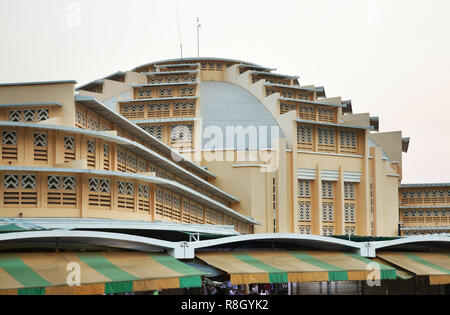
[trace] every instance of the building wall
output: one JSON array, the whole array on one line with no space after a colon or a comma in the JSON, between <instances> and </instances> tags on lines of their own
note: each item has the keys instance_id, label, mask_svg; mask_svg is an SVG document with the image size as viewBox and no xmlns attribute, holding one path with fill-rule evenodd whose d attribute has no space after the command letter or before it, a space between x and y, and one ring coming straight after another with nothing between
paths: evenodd
<instances>
[{"instance_id":1,"label":"building wall","mask_svg":"<svg viewBox=\"0 0 450 315\"><path fill-rule=\"evenodd\" d=\"M252 232L251 223L245 217L237 215L228 206L231 201L222 198L215 186L205 186L205 180L185 169L182 176L175 173L175 163L170 154L166 157L149 143L144 143L109 119L88 109L84 102L74 102L74 84L42 84L1 86L0 116L0 133L2 137L0 149L0 200L1 216L14 217L87 217L153 221L159 220L193 224L210 224L231 225L242 233ZM40 110L49 110L43 119L28 119ZM41 103L59 103L50 107ZM10 115L11 111L21 112L16 120L17 113ZM145 152L150 154L140 156L138 152ZM31 103L24 107L22 103ZM167 168L160 165L172 165Z\"/></svg>"},{"instance_id":2,"label":"building wall","mask_svg":"<svg viewBox=\"0 0 450 315\"><path fill-rule=\"evenodd\" d=\"M152 64L136 69L134 73L145 72L197 71L196 84L182 85L168 82L171 75L162 75L164 80L154 83L155 74L148 77L146 87L137 79L131 83L142 84L131 88L134 100L119 102L120 113L131 120L140 120L139 124L152 134L171 146L175 146L173 128L176 124L192 126L187 138L183 135L183 140L189 142L183 152L217 175L211 182L241 200L232 204L233 209L262 223L255 227L255 232L282 232L324 234L348 234L390 236L397 235L399 218L398 207L398 188L401 178L401 132L375 133L370 131L370 114L343 114L341 97L323 98L314 86L299 86L297 80L287 76L272 75L270 70L255 65L217 59L162 62L159 66ZM202 147L201 123L198 119L201 111L201 95L198 83L211 80L233 83L249 91L273 117L286 137L278 152L278 165L273 169L267 166L261 167L262 161L238 160L234 158L237 152L215 152L219 154L233 154L233 159L210 160L204 156L210 152L199 153ZM313 170L316 176L309 180L310 196L299 196L299 181L303 181L300 170ZM194 95L195 99L194 108L183 111L176 109L176 103L186 101ZM305 213L304 204L309 202L309 220L299 220ZM306 129L311 139L303 142L302 133ZM329 187L333 192L328 196L323 190ZM171 88L169 97L161 101L161 97L167 97L167 88ZM186 93L188 87L193 87L193 93ZM142 104L141 110L130 105ZM369 138L375 141L375 146L369 143ZM168 103L166 110L161 104ZM155 108L159 103L162 110ZM184 80L181 73L178 80ZM188 62L195 65L183 65ZM186 98L180 100L169 98ZM330 143L330 133L333 139ZM171 65L178 63L182 66Z\"/></svg>"},{"instance_id":3,"label":"building wall","mask_svg":"<svg viewBox=\"0 0 450 315\"><path fill-rule=\"evenodd\" d=\"M412 235L435 234L450 233L450 184L411 184L401 186L399 190L399 214L401 225L401 235Z\"/></svg>"},{"instance_id":4,"label":"building wall","mask_svg":"<svg viewBox=\"0 0 450 315\"><path fill-rule=\"evenodd\" d=\"M51 109L53 112L52 114L60 119L60 125L74 127L75 114L74 109L74 94L75 82L71 82L69 83L37 84L14 85L0 86L0 104L37 103L41 103L54 102L59 103L64 106L52 106ZM25 109L22 105L19 110ZM7 109L3 109L4 114Z\"/></svg>"}]
</instances>

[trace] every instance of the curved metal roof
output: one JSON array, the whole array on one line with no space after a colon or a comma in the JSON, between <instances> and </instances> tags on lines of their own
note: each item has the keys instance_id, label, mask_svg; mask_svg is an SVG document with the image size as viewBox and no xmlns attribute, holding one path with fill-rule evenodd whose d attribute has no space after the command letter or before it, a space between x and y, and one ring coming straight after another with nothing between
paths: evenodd
<instances>
[{"instance_id":1,"label":"curved metal roof","mask_svg":"<svg viewBox=\"0 0 450 315\"><path fill-rule=\"evenodd\" d=\"M224 58L208 57L191 57L187 58L179 58L163 60L158 61L144 64L136 67L132 69L135 70L144 67L154 65L167 63L186 62L193 62L210 61L214 60L215 61L221 61L228 62L251 65L259 67L261 67L262 66L256 64L247 62L246 61L231 59Z\"/></svg>"},{"instance_id":2,"label":"curved metal roof","mask_svg":"<svg viewBox=\"0 0 450 315\"><path fill-rule=\"evenodd\" d=\"M201 95L200 102L201 114L203 133L203 148L219 150L227 149L250 150L262 150L276 147L274 142L276 138L286 138L273 117L261 102L248 91L234 84L225 82L211 81L205 81L200 84ZM242 127L247 131L253 130L257 132L256 145L246 136L244 143L239 143L238 137L234 134L234 140L227 136L227 130L233 132L232 128ZM222 141L218 141L214 143L213 147L209 147L212 141L219 131L222 133ZM264 134L263 128L268 134ZM214 137L209 134L214 133Z\"/></svg>"}]
</instances>

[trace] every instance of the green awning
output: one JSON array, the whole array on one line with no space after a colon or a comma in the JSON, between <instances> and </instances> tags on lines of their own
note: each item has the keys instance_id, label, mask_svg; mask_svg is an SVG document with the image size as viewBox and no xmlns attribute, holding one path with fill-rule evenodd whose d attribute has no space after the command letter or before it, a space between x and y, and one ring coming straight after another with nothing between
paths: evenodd
<instances>
[{"instance_id":1,"label":"green awning","mask_svg":"<svg viewBox=\"0 0 450 315\"><path fill-rule=\"evenodd\" d=\"M156 253L128 252L85 252L83 253L8 253L0 254L0 294L44 294L48 295L57 294L108 294L176 288L201 287L203 272L185 264L166 254ZM80 286L70 286L66 279L76 279L76 271L79 270Z\"/></svg>"},{"instance_id":2,"label":"green awning","mask_svg":"<svg viewBox=\"0 0 450 315\"><path fill-rule=\"evenodd\" d=\"M212 266L228 273L233 284L270 283L304 282L327 281L344 281L365 280L372 275L377 279L396 279L396 269L379 263L379 270L374 272L370 265L373 263L370 259L354 254L344 252L328 251L257 251L243 252L237 251L235 252L203 252L195 255L200 259Z\"/></svg>"},{"instance_id":3,"label":"green awning","mask_svg":"<svg viewBox=\"0 0 450 315\"><path fill-rule=\"evenodd\" d=\"M0 225L0 233L21 232L19 231L27 231L30 229L25 228L15 224L2 224L4 225Z\"/></svg>"}]
</instances>

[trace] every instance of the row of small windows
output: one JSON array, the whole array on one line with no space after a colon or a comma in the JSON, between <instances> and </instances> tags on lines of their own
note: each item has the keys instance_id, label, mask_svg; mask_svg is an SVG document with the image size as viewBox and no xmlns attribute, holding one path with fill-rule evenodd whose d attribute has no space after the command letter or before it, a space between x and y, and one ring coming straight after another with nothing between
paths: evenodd
<instances>
[{"instance_id":1,"label":"row of small windows","mask_svg":"<svg viewBox=\"0 0 450 315\"><path fill-rule=\"evenodd\" d=\"M193 145L193 124L168 124L169 132L169 144L173 147L183 147L189 149L191 149ZM141 126L142 130L143 129L156 138L161 141L164 141L163 136L164 125L148 125L146 126Z\"/></svg>"},{"instance_id":2,"label":"row of small windows","mask_svg":"<svg viewBox=\"0 0 450 315\"><path fill-rule=\"evenodd\" d=\"M333 236L334 234L334 227L329 226L326 226L322 227L322 235L327 236Z\"/></svg>"},{"instance_id":3,"label":"row of small windows","mask_svg":"<svg viewBox=\"0 0 450 315\"><path fill-rule=\"evenodd\" d=\"M419 190L417 191L403 191L402 194L402 198L424 198L433 197L446 197L444 196L450 197L450 190L427 190L421 191L423 190Z\"/></svg>"},{"instance_id":4,"label":"row of small windows","mask_svg":"<svg viewBox=\"0 0 450 315\"><path fill-rule=\"evenodd\" d=\"M290 89L275 87L266 87L266 95L269 96L276 93L280 93L280 96L286 98L302 100L311 100L311 94Z\"/></svg>"},{"instance_id":5,"label":"row of small windows","mask_svg":"<svg viewBox=\"0 0 450 315\"><path fill-rule=\"evenodd\" d=\"M146 161L135 156L137 155L126 153L122 150L117 150L116 168L111 163L111 147L109 143L102 142L98 143L96 139L87 139L83 140L84 144L77 144L77 137L73 136L54 137L51 145L55 145L59 139L63 140L63 146L64 162L71 162L80 159L86 159L88 168L108 170L119 170L125 172L147 172L149 169L155 172L157 176L171 180L175 180L193 189L198 190L198 187L159 168L154 167ZM49 135L46 133L29 131L25 136L30 143L32 150L30 157L36 162L49 163ZM17 130L1 130L2 137L1 158L4 160L18 160L19 140ZM174 144L182 144L192 141L193 135L192 136L193 124L173 126L171 130L171 139ZM212 198L216 197L210 193L199 189L202 193ZM218 201L225 204L227 203L217 197ZM82 148L84 152L76 152Z\"/></svg>"},{"instance_id":6,"label":"row of small windows","mask_svg":"<svg viewBox=\"0 0 450 315\"><path fill-rule=\"evenodd\" d=\"M450 234L450 230L421 230L419 231L403 231L403 235L406 236L410 236L427 235L446 235Z\"/></svg>"},{"instance_id":7,"label":"row of small windows","mask_svg":"<svg viewBox=\"0 0 450 315\"><path fill-rule=\"evenodd\" d=\"M160 97L189 96L194 96L196 92L194 91L196 91L195 87L162 87L157 89L147 88L140 88L136 89L136 94L138 98L145 98Z\"/></svg>"},{"instance_id":8,"label":"row of small windows","mask_svg":"<svg viewBox=\"0 0 450 315\"><path fill-rule=\"evenodd\" d=\"M331 199L335 198L334 197L334 187L333 182L329 181L322 181L322 198Z\"/></svg>"},{"instance_id":9,"label":"row of small windows","mask_svg":"<svg viewBox=\"0 0 450 315\"><path fill-rule=\"evenodd\" d=\"M311 233L311 226L299 225L298 230L299 233L302 234L310 235Z\"/></svg>"},{"instance_id":10,"label":"row of small windows","mask_svg":"<svg viewBox=\"0 0 450 315\"><path fill-rule=\"evenodd\" d=\"M299 215L298 220L301 221L311 221L311 204L312 203L308 202L299 201L298 203L299 213L298 211Z\"/></svg>"},{"instance_id":11,"label":"row of small windows","mask_svg":"<svg viewBox=\"0 0 450 315\"><path fill-rule=\"evenodd\" d=\"M345 235L349 235L354 236L356 235L356 227L352 226L347 226L349 227L345 227Z\"/></svg>"},{"instance_id":12,"label":"row of small windows","mask_svg":"<svg viewBox=\"0 0 450 315\"><path fill-rule=\"evenodd\" d=\"M309 222L311 221L311 180L298 180L298 221ZM323 197L321 216L322 222L334 222L334 199L335 195L334 188L334 183L331 181L322 181L322 199ZM356 221L355 187L355 183L345 182L344 185L344 196L345 200L344 207L344 217L346 223L355 223Z\"/></svg>"},{"instance_id":13,"label":"row of small windows","mask_svg":"<svg viewBox=\"0 0 450 315\"><path fill-rule=\"evenodd\" d=\"M50 118L50 110L45 108L41 109L36 109L14 110L10 110L9 113L9 121L16 122L37 122L47 120Z\"/></svg>"},{"instance_id":14,"label":"row of small windows","mask_svg":"<svg viewBox=\"0 0 450 315\"><path fill-rule=\"evenodd\" d=\"M261 75L253 75L252 78L252 83L255 83L263 79L267 82L269 83L283 85L289 85L289 79L277 79L269 76Z\"/></svg>"},{"instance_id":15,"label":"row of small windows","mask_svg":"<svg viewBox=\"0 0 450 315\"><path fill-rule=\"evenodd\" d=\"M450 210L446 209L436 209L434 210L407 210L402 212L403 217L421 217L425 216L430 217L445 217L450 216Z\"/></svg>"},{"instance_id":16,"label":"row of small windows","mask_svg":"<svg viewBox=\"0 0 450 315\"><path fill-rule=\"evenodd\" d=\"M311 180L298 180L297 185L298 183L298 197L311 197ZM322 198L333 199L334 197L334 186L332 181L322 181ZM344 198L347 200L355 200L355 183L349 182L344 182Z\"/></svg>"},{"instance_id":17,"label":"row of small windows","mask_svg":"<svg viewBox=\"0 0 450 315\"><path fill-rule=\"evenodd\" d=\"M355 198L355 183L347 182L345 182L344 185L344 198L347 200L354 200Z\"/></svg>"},{"instance_id":18,"label":"row of small windows","mask_svg":"<svg viewBox=\"0 0 450 315\"><path fill-rule=\"evenodd\" d=\"M161 77L163 76L153 77L149 77L148 82L150 84L175 83L190 82L195 83L196 81L196 75L184 74L186 75L173 75L167 76Z\"/></svg>"},{"instance_id":19,"label":"row of small windows","mask_svg":"<svg viewBox=\"0 0 450 315\"><path fill-rule=\"evenodd\" d=\"M121 113L125 118L130 119L160 118L177 117L195 116L196 110L196 101L184 101L182 102L175 102L171 103L167 102L161 103L151 103L146 106L143 104L125 104L121 106Z\"/></svg>"},{"instance_id":20,"label":"row of small windows","mask_svg":"<svg viewBox=\"0 0 450 315\"><path fill-rule=\"evenodd\" d=\"M149 126L141 126L142 130L143 129L150 134L155 137L159 140L162 141L162 136L163 126L161 125L151 125Z\"/></svg>"},{"instance_id":21,"label":"row of small windows","mask_svg":"<svg viewBox=\"0 0 450 315\"><path fill-rule=\"evenodd\" d=\"M18 156L18 139L16 130L3 130L2 133L2 159L17 160ZM47 133L33 133L33 157L35 161L42 162L47 162L48 158L47 141Z\"/></svg>"},{"instance_id":22,"label":"row of small windows","mask_svg":"<svg viewBox=\"0 0 450 315\"><path fill-rule=\"evenodd\" d=\"M331 203L326 202L322 203L322 222L334 222L334 204L332 203Z\"/></svg>"},{"instance_id":23,"label":"row of small windows","mask_svg":"<svg viewBox=\"0 0 450 315\"><path fill-rule=\"evenodd\" d=\"M337 136L336 129L333 128L317 127L302 125L297 126L297 141L299 149L311 151L314 150L314 143L315 145L314 133L317 132L317 151L328 152L337 152L351 154L356 154L358 142L357 139L357 132L348 130L339 130L339 146L336 146L337 142L336 138Z\"/></svg>"},{"instance_id":24,"label":"row of small windows","mask_svg":"<svg viewBox=\"0 0 450 315\"><path fill-rule=\"evenodd\" d=\"M75 115L75 126L82 129L85 129L97 131L107 131L111 129L110 124L110 123L98 118L95 118L90 115L88 115L85 107L77 106L76 112Z\"/></svg>"},{"instance_id":25,"label":"row of small windows","mask_svg":"<svg viewBox=\"0 0 450 315\"><path fill-rule=\"evenodd\" d=\"M344 204L344 218L346 223L354 223L356 222L355 209L355 204L346 204L348 203Z\"/></svg>"},{"instance_id":26,"label":"row of small windows","mask_svg":"<svg viewBox=\"0 0 450 315\"><path fill-rule=\"evenodd\" d=\"M135 141L134 137L126 132L121 128L119 128L113 124L109 121L100 117L86 108L84 105L77 103L76 110L75 122L75 126L79 128L86 129L86 127L93 127L88 129L103 131L113 130L117 131L118 135L129 139ZM65 160L74 160L75 156L75 150L66 150L65 155ZM151 147L151 151L152 150L170 159L171 157L155 148ZM106 166L102 169L109 170L112 168L108 165L110 160L105 158L103 162ZM185 106L182 102L179 102L180 106L180 112L184 111L183 107ZM163 138L162 133L157 132L157 138L161 140ZM185 107L189 107L187 110L196 110L191 108L192 104L189 102ZM89 126L87 126L88 119L92 119L93 123ZM193 131L193 126L188 126L187 129ZM109 148L105 148L105 152L110 150ZM187 146L184 140L183 147ZM158 126L156 130L162 131ZM184 134L183 132L183 137L186 138ZM94 121L98 123L94 124ZM94 128L98 126L98 129ZM143 144L147 147L149 146ZM75 139L71 139L70 141Z\"/></svg>"},{"instance_id":27,"label":"row of small windows","mask_svg":"<svg viewBox=\"0 0 450 315\"><path fill-rule=\"evenodd\" d=\"M224 64L219 62L201 62L200 65L201 70L218 71L222 71L224 67Z\"/></svg>"},{"instance_id":28,"label":"row of small windows","mask_svg":"<svg viewBox=\"0 0 450 315\"><path fill-rule=\"evenodd\" d=\"M36 206L38 197L37 192L38 184L37 175L33 174L4 174L3 179L3 202L5 206ZM49 175L47 178L47 198L46 198L48 206L75 207L77 202L76 193L76 180L74 176Z\"/></svg>"},{"instance_id":29,"label":"row of small windows","mask_svg":"<svg viewBox=\"0 0 450 315\"><path fill-rule=\"evenodd\" d=\"M301 104L289 103L282 102L280 105L280 115L290 111L297 111L297 115L300 119L304 120L315 121L330 123L336 123L335 116L335 111L332 109L326 108L319 106L305 104Z\"/></svg>"}]
</instances>

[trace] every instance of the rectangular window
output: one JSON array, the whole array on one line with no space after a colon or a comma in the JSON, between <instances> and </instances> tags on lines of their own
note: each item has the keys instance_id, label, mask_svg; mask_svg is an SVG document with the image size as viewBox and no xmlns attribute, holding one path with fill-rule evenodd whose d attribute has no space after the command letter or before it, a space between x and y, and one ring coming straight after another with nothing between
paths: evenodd
<instances>
[{"instance_id":1,"label":"rectangular window","mask_svg":"<svg viewBox=\"0 0 450 315\"><path fill-rule=\"evenodd\" d=\"M89 178L89 206L102 209L111 209L111 185L109 179L101 178Z\"/></svg>"},{"instance_id":2,"label":"rectangular window","mask_svg":"<svg viewBox=\"0 0 450 315\"><path fill-rule=\"evenodd\" d=\"M87 119L86 109L80 106L77 106L75 118L75 126L82 129L86 129Z\"/></svg>"},{"instance_id":3,"label":"rectangular window","mask_svg":"<svg viewBox=\"0 0 450 315\"><path fill-rule=\"evenodd\" d=\"M172 219L173 221L180 222L181 220L181 199L180 195L173 193L173 202Z\"/></svg>"},{"instance_id":4,"label":"rectangular window","mask_svg":"<svg viewBox=\"0 0 450 315\"><path fill-rule=\"evenodd\" d=\"M280 103L280 115L284 114L291 111L296 111L296 105L291 103Z\"/></svg>"},{"instance_id":5,"label":"rectangular window","mask_svg":"<svg viewBox=\"0 0 450 315\"><path fill-rule=\"evenodd\" d=\"M190 204L188 200L183 199L182 216L182 222L185 223L190 223L191 221L190 215L191 217L190 208Z\"/></svg>"},{"instance_id":6,"label":"rectangular window","mask_svg":"<svg viewBox=\"0 0 450 315\"><path fill-rule=\"evenodd\" d=\"M148 118L166 118L171 116L170 111L170 104L168 103L150 103L148 106Z\"/></svg>"},{"instance_id":7,"label":"rectangular window","mask_svg":"<svg viewBox=\"0 0 450 315\"><path fill-rule=\"evenodd\" d=\"M329 128L318 127L317 129L318 133L318 151L325 152L336 152L336 136L335 129Z\"/></svg>"},{"instance_id":8,"label":"rectangular window","mask_svg":"<svg viewBox=\"0 0 450 315\"><path fill-rule=\"evenodd\" d=\"M172 194L170 191L164 190L163 191L163 217L170 220L172 219Z\"/></svg>"},{"instance_id":9,"label":"rectangular window","mask_svg":"<svg viewBox=\"0 0 450 315\"><path fill-rule=\"evenodd\" d=\"M67 162L75 161L76 159L76 141L75 137L67 136L65 136L64 139L64 161Z\"/></svg>"},{"instance_id":10,"label":"rectangular window","mask_svg":"<svg viewBox=\"0 0 450 315\"><path fill-rule=\"evenodd\" d=\"M48 147L47 134L45 133L34 133L34 160L36 161L43 162L47 162L48 160Z\"/></svg>"},{"instance_id":11,"label":"rectangular window","mask_svg":"<svg viewBox=\"0 0 450 315\"><path fill-rule=\"evenodd\" d=\"M121 107L121 115L128 119L132 120L135 119L144 119L145 117L145 105L143 104L122 104Z\"/></svg>"},{"instance_id":12,"label":"rectangular window","mask_svg":"<svg viewBox=\"0 0 450 315\"><path fill-rule=\"evenodd\" d=\"M76 193L76 181L75 176L68 176L52 175L47 176L47 202L50 207L68 207L72 208L76 207L76 202L77 198Z\"/></svg>"},{"instance_id":13,"label":"rectangular window","mask_svg":"<svg viewBox=\"0 0 450 315\"><path fill-rule=\"evenodd\" d=\"M33 174L5 174L3 178L4 182L3 183L4 187L3 194L3 200L4 206L12 206L35 207L37 204L37 176Z\"/></svg>"},{"instance_id":14,"label":"rectangular window","mask_svg":"<svg viewBox=\"0 0 450 315\"><path fill-rule=\"evenodd\" d=\"M142 130L143 129L151 135L161 141L162 141L163 127L162 125L150 125L148 126L142 126Z\"/></svg>"},{"instance_id":15,"label":"rectangular window","mask_svg":"<svg viewBox=\"0 0 450 315\"><path fill-rule=\"evenodd\" d=\"M157 186L156 185L155 192L155 214L161 217L163 216L163 194L162 189Z\"/></svg>"},{"instance_id":16,"label":"rectangular window","mask_svg":"<svg viewBox=\"0 0 450 315\"><path fill-rule=\"evenodd\" d=\"M356 222L355 215L355 204L347 203L344 204L344 209L345 223L354 223Z\"/></svg>"},{"instance_id":17,"label":"rectangular window","mask_svg":"<svg viewBox=\"0 0 450 315\"><path fill-rule=\"evenodd\" d=\"M127 153L126 158L126 171L129 172L136 173L137 171L137 160L135 155Z\"/></svg>"},{"instance_id":18,"label":"rectangular window","mask_svg":"<svg viewBox=\"0 0 450 315\"><path fill-rule=\"evenodd\" d=\"M88 167L92 168L96 168L96 142L93 140L87 140L87 163Z\"/></svg>"},{"instance_id":19,"label":"rectangular window","mask_svg":"<svg viewBox=\"0 0 450 315\"><path fill-rule=\"evenodd\" d=\"M312 151L313 149L313 127L311 126L307 126L301 125L297 127L297 140L298 148L299 150L303 150Z\"/></svg>"},{"instance_id":20,"label":"rectangular window","mask_svg":"<svg viewBox=\"0 0 450 315\"><path fill-rule=\"evenodd\" d=\"M124 172L126 172L126 153L123 151L117 150L117 171Z\"/></svg>"},{"instance_id":21,"label":"rectangular window","mask_svg":"<svg viewBox=\"0 0 450 315\"><path fill-rule=\"evenodd\" d=\"M103 146L103 169L106 170L110 170L110 148L109 144L104 143Z\"/></svg>"},{"instance_id":22,"label":"rectangular window","mask_svg":"<svg viewBox=\"0 0 450 315\"><path fill-rule=\"evenodd\" d=\"M340 130L339 134L340 138L340 152L342 153L353 154L357 154L357 135L356 131Z\"/></svg>"},{"instance_id":23,"label":"rectangular window","mask_svg":"<svg viewBox=\"0 0 450 315\"><path fill-rule=\"evenodd\" d=\"M327 199L333 199L334 197L334 183L331 181L322 181L322 198Z\"/></svg>"},{"instance_id":24,"label":"rectangular window","mask_svg":"<svg viewBox=\"0 0 450 315\"><path fill-rule=\"evenodd\" d=\"M132 182L118 181L117 184L117 206L119 209L123 209L133 211L134 209L134 183Z\"/></svg>"},{"instance_id":25,"label":"rectangular window","mask_svg":"<svg viewBox=\"0 0 450 315\"><path fill-rule=\"evenodd\" d=\"M150 197L150 189L148 184L139 184L138 187L138 209L141 211L150 212L151 210Z\"/></svg>"},{"instance_id":26,"label":"rectangular window","mask_svg":"<svg viewBox=\"0 0 450 315\"><path fill-rule=\"evenodd\" d=\"M322 222L334 222L334 204L330 202L323 202L322 205Z\"/></svg>"},{"instance_id":27,"label":"rectangular window","mask_svg":"<svg viewBox=\"0 0 450 315\"><path fill-rule=\"evenodd\" d=\"M311 184L311 180L305 180L299 179L298 182L298 231L301 234L311 234L311 207L312 201Z\"/></svg>"},{"instance_id":28,"label":"rectangular window","mask_svg":"<svg viewBox=\"0 0 450 315\"><path fill-rule=\"evenodd\" d=\"M87 124L87 129L97 131L99 130L99 121L97 119L90 117L88 117Z\"/></svg>"},{"instance_id":29,"label":"rectangular window","mask_svg":"<svg viewBox=\"0 0 450 315\"><path fill-rule=\"evenodd\" d=\"M331 123L335 123L334 110L332 109L321 107L319 107L318 110L318 121L323 122Z\"/></svg>"},{"instance_id":30,"label":"rectangular window","mask_svg":"<svg viewBox=\"0 0 450 315\"><path fill-rule=\"evenodd\" d=\"M176 117L195 117L196 108L196 104L195 101L190 101L188 102L177 102L173 104L173 116Z\"/></svg>"},{"instance_id":31,"label":"rectangular window","mask_svg":"<svg viewBox=\"0 0 450 315\"><path fill-rule=\"evenodd\" d=\"M171 125L170 128L171 132L170 137L171 143L170 143L172 147L177 148L192 149L193 145L192 141L193 139L193 124L182 124L178 125Z\"/></svg>"},{"instance_id":32,"label":"rectangular window","mask_svg":"<svg viewBox=\"0 0 450 315\"><path fill-rule=\"evenodd\" d=\"M311 202L307 201L299 201L298 203L299 215L298 220L302 222L310 222L311 220Z\"/></svg>"},{"instance_id":33,"label":"rectangular window","mask_svg":"<svg viewBox=\"0 0 450 315\"><path fill-rule=\"evenodd\" d=\"M15 130L4 130L2 133L2 159L5 160L17 160L18 156L18 142L17 131Z\"/></svg>"},{"instance_id":34,"label":"rectangular window","mask_svg":"<svg viewBox=\"0 0 450 315\"><path fill-rule=\"evenodd\" d=\"M299 107L299 115L300 119L312 121L315 121L316 119L316 111L314 106L310 105L305 105L301 104Z\"/></svg>"},{"instance_id":35,"label":"rectangular window","mask_svg":"<svg viewBox=\"0 0 450 315\"><path fill-rule=\"evenodd\" d=\"M355 235L356 231L356 183L346 182L344 184L344 215L346 235Z\"/></svg>"},{"instance_id":36,"label":"rectangular window","mask_svg":"<svg viewBox=\"0 0 450 315\"><path fill-rule=\"evenodd\" d=\"M46 108L42 108L38 109L25 109L21 111L22 110L10 110L9 113L9 121L16 122L38 122L42 121L47 120L50 118L50 109Z\"/></svg>"},{"instance_id":37,"label":"rectangular window","mask_svg":"<svg viewBox=\"0 0 450 315\"><path fill-rule=\"evenodd\" d=\"M141 159L137 159L137 172L142 173L148 172L147 171L147 165L146 161Z\"/></svg>"}]
</instances>

